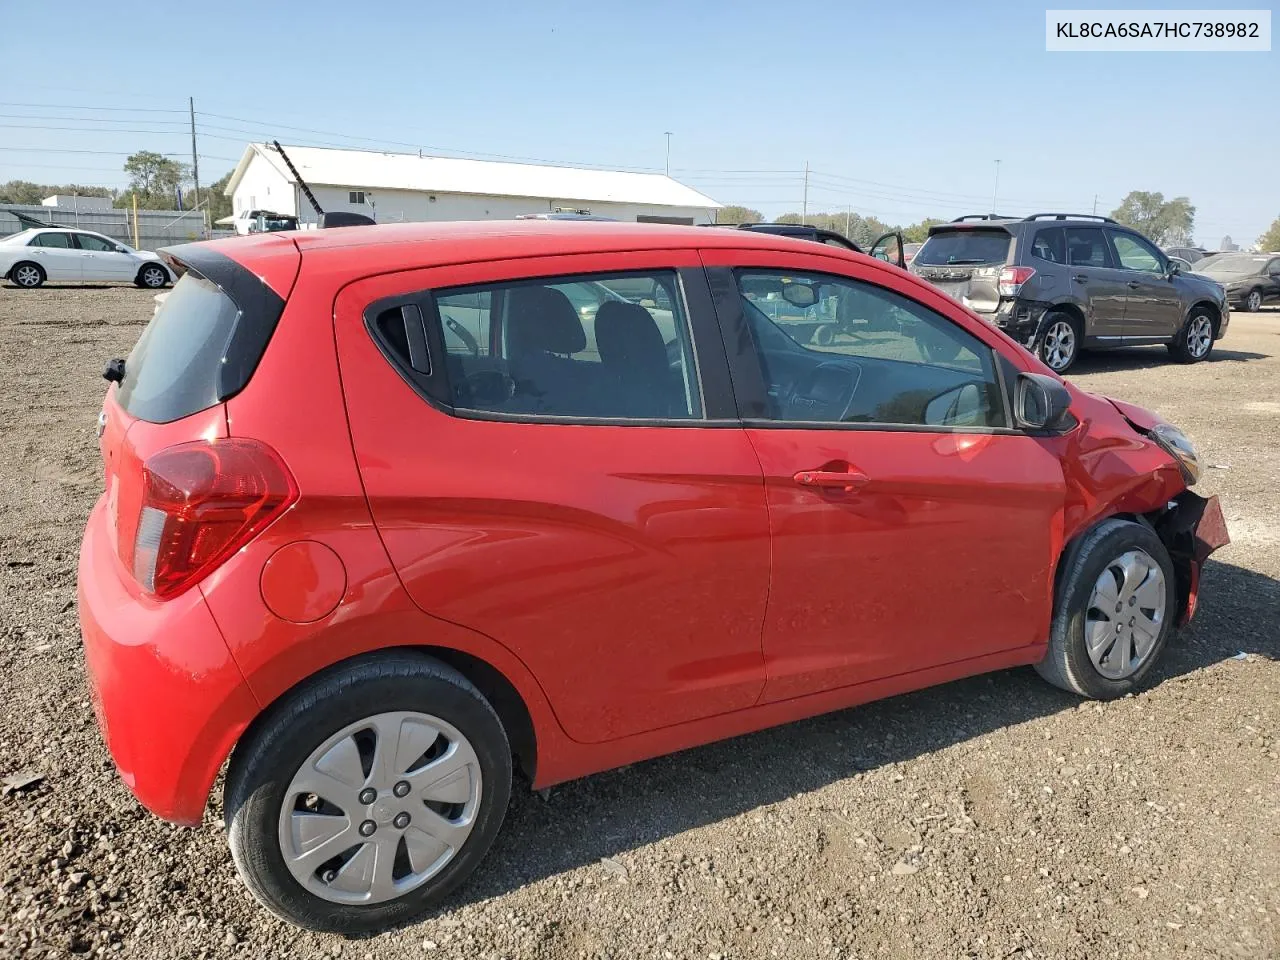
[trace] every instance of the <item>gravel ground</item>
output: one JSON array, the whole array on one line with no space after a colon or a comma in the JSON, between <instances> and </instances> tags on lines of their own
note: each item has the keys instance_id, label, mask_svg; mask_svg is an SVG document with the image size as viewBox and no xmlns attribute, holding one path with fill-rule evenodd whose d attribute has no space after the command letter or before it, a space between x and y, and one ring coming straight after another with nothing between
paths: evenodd
<instances>
[{"instance_id":1,"label":"gravel ground","mask_svg":"<svg viewBox=\"0 0 1280 960\"><path fill-rule=\"evenodd\" d=\"M545 799L517 787L502 836L474 881L443 912L412 927L362 941L297 932L259 909L234 875L216 799L201 829L174 829L140 810L116 774L94 726L83 676L74 595L75 559L82 524L101 484L94 434L104 358L125 354L151 312L151 295L129 288L0 289L0 483L0 779L31 770L44 779L0 796L0 958L91 954L136 957L552 958L941 957L1280 957L1280 665L1280 390L1280 310L1237 316L1211 361L1190 368L1167 364L1163 348L1085 358L1074 377L1078 384L1157 408L1196 437L1209 467L1202 488L1222 495L1234 542L1208 566L1199 618L1175 640L1148 691L1109 705L1081 703L1021 669L957 683L668 757L559 787Z\"/></svg>"}]
</instances>

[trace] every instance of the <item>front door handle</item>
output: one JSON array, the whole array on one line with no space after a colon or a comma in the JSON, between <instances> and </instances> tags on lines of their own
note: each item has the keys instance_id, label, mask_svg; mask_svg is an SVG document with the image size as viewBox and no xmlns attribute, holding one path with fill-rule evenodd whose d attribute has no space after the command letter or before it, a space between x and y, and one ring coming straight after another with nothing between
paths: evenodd
<instances>
[{"instance_id":1,"label":"front door handle","mask_svg":"<svg viewBox=\"0 0 1280 960\"><path fill-rule=\"evenodd\" d=\"M850 492L865 486L869 481L869 477L860 471L852 468L846 470L820 470L800 471L794 475L794 481L801 486L816 487L827 489L839 489Z\"/></svg>"},{"instance_id":2,"label":"front door handle","mask_svg":"<svg viewBox=\"0 0 1280 960\"><path fill-rule=\"evenodd\" d=\"M1140 282L1134 281L1127 281L1127 286L1131 289L1137 289L1141 286Z\"/></svg>"},{"instance_id":3,"label":"front door handle","mask_svg":"<svg viewBox=\"0 0 1280 960\"><path fill-rule=\"evenodd\" d=\"M1087 282L1088 278L1086 275L1081 274L1077 274L1072 277L1073 280L1080 283L1084 283Z\"/></svg>"}]
</instances>

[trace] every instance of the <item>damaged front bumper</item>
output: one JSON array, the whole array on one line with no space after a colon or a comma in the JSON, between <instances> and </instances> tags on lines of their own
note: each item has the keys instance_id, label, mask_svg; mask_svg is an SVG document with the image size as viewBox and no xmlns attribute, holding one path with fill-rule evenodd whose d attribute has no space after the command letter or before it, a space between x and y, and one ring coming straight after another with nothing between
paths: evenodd
<instances>
[{"instance_id":1,"label":"damaged front bumper","mask_svg":"<svg viewBox=\"0 0 1280 960\"><path fill-rule=\"evenodd\" d=\"M1181 604L1178 621L1180 625L1189 621L1195 613L1203 564L1212 553L1231 542L1217 495L1204 498L1188 490L1178 495L1155 521L1155 529L1169 551L1175 566Z\"/></svg>"}]
</instances>

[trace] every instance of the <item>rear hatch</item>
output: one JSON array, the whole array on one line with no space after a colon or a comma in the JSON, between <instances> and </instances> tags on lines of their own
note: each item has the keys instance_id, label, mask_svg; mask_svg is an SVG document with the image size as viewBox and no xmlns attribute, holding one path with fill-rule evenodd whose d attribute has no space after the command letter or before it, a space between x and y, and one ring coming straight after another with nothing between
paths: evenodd
<instances>
[{"instance_id":1,"label":"rear hatch","mask_svg":"<svg viewBox=\"0 0 1280 960\"><path fill-rule=\"evenodd\" d=\"M194 584L250 535L254 535L287 504L292 483L278 457L250 441L230 439L224 401L244 386L262 354L285 302L250 271L217 252L189 246L189 261L168 258L183 275L155 312L127 359L108 364L108 379L117 380L108 391L99 420L100 448L104 464L106 521L128 584L162 600Z\"/></svg>"},{"instance_id":2,"label":"rear hatch","mask_svg":"<svg viewBox=\"0 0 1280 960\"><path fill-rule=\"evenodd\" d=\"M1000 273L1007 264L1013 237L1005 228L988 225L948 224L933 228L923 247L914 255L909 270L937 287L949 296L980 313L995 314L1000 302L999 281Z\"/></svg>"}]
</instances>

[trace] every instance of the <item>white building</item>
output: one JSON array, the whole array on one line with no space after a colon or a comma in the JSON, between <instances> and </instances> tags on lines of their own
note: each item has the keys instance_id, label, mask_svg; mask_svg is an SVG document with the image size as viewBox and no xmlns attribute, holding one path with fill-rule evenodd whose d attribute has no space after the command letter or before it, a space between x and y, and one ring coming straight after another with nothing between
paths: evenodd
<instances>
[{"instance_id":1,"label":"white building","mask_svg":"<svg viewBox=\"0 0 1280 960\"><path fill-rule=\"evenodd\" d=\"M630 221L696 224L713 222L720 203L664 175L325 148L284 146L285 151L325 211L349 211L369 215L379 222L509 219L526 214L572 211ZM235 212L258 209L297 216L304 223L316 221L316 215L278 152L268 144L249 143L226 187Z\"/></svg>"},{"instance_id":2,"label":"white building","mask_svg":"<svg viewBox=\"0 0 1280 960\"><path fill-rule=\"evenodd\" d=\"M113 201L110 197L95 197L75 195L54 195L41 200L41 206L77 212L107 212L111 210Z\"/></svg>"}]
</instances>

